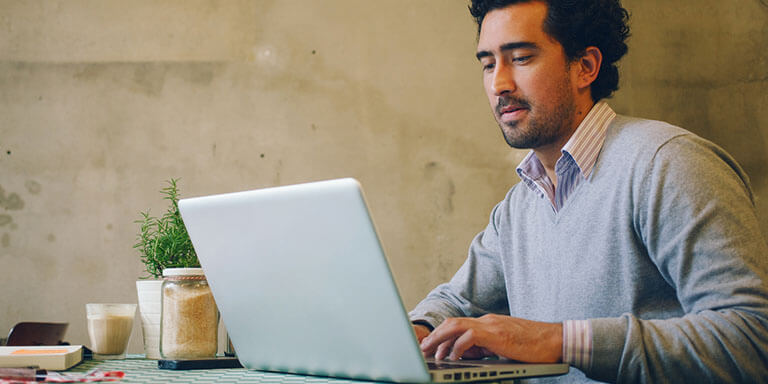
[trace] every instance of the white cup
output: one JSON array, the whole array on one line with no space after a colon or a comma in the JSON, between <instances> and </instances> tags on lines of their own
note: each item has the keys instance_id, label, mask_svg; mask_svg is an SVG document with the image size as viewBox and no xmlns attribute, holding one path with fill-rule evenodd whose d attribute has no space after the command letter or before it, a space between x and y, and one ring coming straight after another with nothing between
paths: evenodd
<instances>
[{"instance_id":1,"label":"white cup","mask_svg":"<svg viewBox=\"0 0 768 384\"><path fill-rule=\"evenodd\" d=\"M136 308L136 304L112 304L88 303L86 307L88 325L87 327L94 359L121 359L125 357L125 351L132 331Z\"/></svg>"}]
</instances>

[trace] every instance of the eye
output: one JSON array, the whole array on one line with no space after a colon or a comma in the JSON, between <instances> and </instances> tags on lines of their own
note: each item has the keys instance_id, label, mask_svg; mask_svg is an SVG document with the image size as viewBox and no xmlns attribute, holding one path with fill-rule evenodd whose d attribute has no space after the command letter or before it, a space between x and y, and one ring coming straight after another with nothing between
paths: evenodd
<instances>
[{"instance_id":1,"label":"eye","mask_svg":"<svg viewBox=\"0 0 768 384\"><path fill-rule=\"evenodd\" d=\"M495 63L489 62L491 63L486 63L482 65L482 68L484 72L489 72L493 71L494 67L495 67Z\"/></svg>"},{"instance_id":2,"label":"eye","mask_svg":"<svg viewBox=\"0 0 768 384\"><path fill-rule=\"evenodd\" d=\"M528 62L533 56L532 55L528 55L526 56L521 56L512 58L512 61L517 64L524 64Z\"/></svg>"}]
</instances>

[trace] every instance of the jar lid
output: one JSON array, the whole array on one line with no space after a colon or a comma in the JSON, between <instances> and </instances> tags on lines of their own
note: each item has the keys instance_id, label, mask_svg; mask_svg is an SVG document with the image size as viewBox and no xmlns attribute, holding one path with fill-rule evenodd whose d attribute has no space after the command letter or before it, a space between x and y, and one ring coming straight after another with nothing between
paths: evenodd
<instances>
[{"instance_id":1,"label":"jar lid","mask_svg":"<svg viewBox=\"0 0 768 384\"><path fill-rule=\"evenodd\" d=\"M167 268L163 270L163 277L172 276L204 276L203 268Z\"/></svg>"}]
</instances>

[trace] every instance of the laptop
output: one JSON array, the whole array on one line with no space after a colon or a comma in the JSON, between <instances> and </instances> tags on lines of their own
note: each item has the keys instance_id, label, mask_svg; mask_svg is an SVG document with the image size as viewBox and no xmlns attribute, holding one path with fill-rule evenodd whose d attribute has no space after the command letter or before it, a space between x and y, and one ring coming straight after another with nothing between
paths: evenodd
<instances>
[{"instance_id":1,"label":"laptop","mask_svg":"<svg viewBox=\"0 0 768 384\"><path fill-rule=\"evenodd\" d=\"M523 364L500 360L426 361L422 354L398 292L366 204L360 184L353 178L325 181L179 200L179 208L229 335L241 364L248 369L329 377L410 383L484 381L565 374L569 371L567 364Z\"/></svg>"}]
</instances>

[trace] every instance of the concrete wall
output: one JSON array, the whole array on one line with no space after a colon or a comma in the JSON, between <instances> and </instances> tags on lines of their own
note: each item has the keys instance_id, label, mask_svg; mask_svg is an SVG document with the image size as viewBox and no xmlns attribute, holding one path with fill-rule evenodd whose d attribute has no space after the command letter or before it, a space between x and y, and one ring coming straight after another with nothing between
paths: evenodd
<instances>
[{"instance_id":1,"label":"concrete wall","mask_svg":"<svg viewBox=\"0 0 768 384\"><path fill-rule=\"evenodd\" d=\"M70 321L67 341L86 344L84 304L88 302L136 302L134 282L143 273L138 254L133 250L138 212L149 208L159 214L166 207L157 191L169 177L180 177L184 197L348 176L361 179L407 308L412 306L436 284L449 278L464 259L469 241L486 223L491 208L517 180L513 170L525 152L510 150L501 138L484 97L475 55L475 28L462 1L359 1L355 0L231 1L20 1L0 0L0 289L0 335L21 320ZM768 138L768 6L758 0L716 1L712 0L644 1L624 1L634 18L630 54L623 62L622 89L611 102L618 112L671 121L717 142L733 153L753 178L764 228L768 228L768 185L765 181ZM136 327L129 352L141 351L140 333Z\"/></svg>"}]
</instances>

